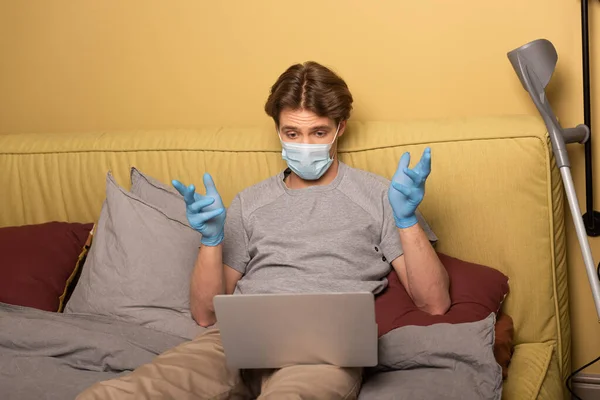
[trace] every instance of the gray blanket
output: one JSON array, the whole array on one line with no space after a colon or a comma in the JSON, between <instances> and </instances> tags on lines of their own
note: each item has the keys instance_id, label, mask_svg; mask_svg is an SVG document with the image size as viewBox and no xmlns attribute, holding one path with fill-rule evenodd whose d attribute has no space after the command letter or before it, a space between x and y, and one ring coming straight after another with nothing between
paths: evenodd
<instances>
[{"instance_id":1,"label":"gray blanket","mask_svg":"<svg viewBox=\"0 0 600 400\"><path fill-rule=\"evenodd\" d=\"M83 314L59 314L0 303L0 400L73 399L82 391L96 382L120 376L145 363L151 362L153 357L189 339L170 335L140 326L107 318ZM360 394L359 400L423 400L440 398L462 400L500 400L502 392L501 368L495 361L493 354L494 315L481 321L464 324L439 324L427 327L403 327L390 332L379 340L379 365L368 372Z\"/></svg>"},{"instance_id":2,"label":"gray blanket","mask_svg":"<svg viewBox=\"0 0 600 400\"><path fill-rule=\"evenodd\" d=\"M141 364L149 362L157 355L187 340L136 325L120 322L107 318L81 314L60 314L0 303L0 399L7 400L74 399L78 393L95 382L116 377L132 370Z\"/></svg>"}]
</instances>

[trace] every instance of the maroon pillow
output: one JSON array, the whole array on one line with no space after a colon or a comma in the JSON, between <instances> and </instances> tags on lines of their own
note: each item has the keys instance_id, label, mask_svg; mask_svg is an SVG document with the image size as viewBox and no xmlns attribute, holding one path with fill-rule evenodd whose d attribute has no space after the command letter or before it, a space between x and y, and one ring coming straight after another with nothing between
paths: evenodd
<instances>
[{"instance_id":1,"label":"maroon pillow","mask_svg":"<svg viewBox=\"0 0 600 400\"><path fill-rule=\"evenodd\" d=\"M440 323L460 323L480 321L493 312L498 314L505 296L509 293L508 277L501 272L493 268L457 259L438 252L440 260L448 272L450 283L451 306L445 315L432 315L417 308L399 280L398 276L394 270L388 275L389 285L384 292L375 299L376 319L380 336L396 328L409 325L425 326Z\"/></svg>"},{"instance_id":2,"label":"maroon pillow","mask_svg":"<svg viewBox=\"0 0 600 400\"><path fill-rule=\"evenodd\" d=\"M58 311L61 297L65 290L68 281L74 271L93 224L58 222L51 222L40 224L0 228L0 302L30 307L50 311Z\"/></svg>"}]
</instances>

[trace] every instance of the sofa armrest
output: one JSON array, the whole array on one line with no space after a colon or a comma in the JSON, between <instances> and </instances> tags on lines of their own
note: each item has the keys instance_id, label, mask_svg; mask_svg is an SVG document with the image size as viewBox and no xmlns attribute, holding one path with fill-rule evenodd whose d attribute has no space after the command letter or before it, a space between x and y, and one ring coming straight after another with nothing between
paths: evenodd
<instances>
[{"instance_id":1,"label":"sofa armrest","mask_svg":"<svg viewBox=\"0 0 600 400\"><path fill-rule=\"evenodd\" d=\"M564 391L555 357L554 358L555 346L553 343L524 343L516 346L508 370L508 376L503 385L503 399L533 400L538 399L554 399L559 400L564 399Z\"/></svg>"}]
</instances>

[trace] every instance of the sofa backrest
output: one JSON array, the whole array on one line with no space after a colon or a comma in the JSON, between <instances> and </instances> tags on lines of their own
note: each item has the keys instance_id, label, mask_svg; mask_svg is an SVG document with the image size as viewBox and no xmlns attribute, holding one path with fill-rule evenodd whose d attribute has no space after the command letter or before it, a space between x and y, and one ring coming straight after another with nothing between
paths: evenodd
<instances>
[{"instance_id":1,"label":"sofa backrest","mask_svg":"<svg viewBox=\"0 0 600 400\"><path fill-rule=\"evenodd\" d=\"M351 122L340 143L340 159L348 164L391 178L402 152L411 151L414 166L426 145L432 148L432 169L421 210L440 239L437 249L452 256L497 268L509 276L511 290L503 308L515 321L515 343L545 342L556 343L558 360L563 376L570 368L570 336L565 248L565 233L562 183L552 155L545 127L538 118L526 116L411 121L403 122ZM187 183L194 183L201 191L203 172L210 172L226 204L242 189L278 172L284 167L278 138L272 127L220 127L188 130L93 133L0 135L0 226L28 224L54 220L90 222L98 217L104 197L105 174L110 169L124 187L129 188L129 174L131 165L167 183L175 178Z\"/></svg>"}]
</instances>

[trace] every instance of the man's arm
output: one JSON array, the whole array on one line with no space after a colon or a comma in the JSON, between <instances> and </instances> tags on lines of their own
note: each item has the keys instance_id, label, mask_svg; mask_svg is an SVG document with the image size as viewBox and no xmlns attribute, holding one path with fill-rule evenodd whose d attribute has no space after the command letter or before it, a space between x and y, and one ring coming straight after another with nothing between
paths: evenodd
<instances>
[{"instance_id":1,"label":"man's arm","mask_svg":"<svg viewBox=\"0 0 600 400\"><path fill-rule=\"evenodd\" d=\"M438 257L425 233L418 222L417 209L425 194L425 183L431 171L431 148L426 148L420 160L414 168L409 170L410 154L406 152L402 155L388 191L388 199L393 211L393 215L404 254L392 261L392 265L397 272L402 283L417 306L421 309L432 314L444 314L450 306L449 284L447 272Z\"/></svg>"},{"instance_id":2,"label":"man's arm","mask_svg":"<svg viewBox=\"0 0 600 400\"><path fill-rule=\"evenodd\" d=\"M203 179L206 190L206 195L196 194L194 185L187 186L176 180L172 181L173 185L183 197L186 205L186 215L190 226L202 235L201 244L192 274L190 288L190 308L193 319L200 325L205 327L213 325L216 321L214 310L213 300L216 295L226 293L232 293L238 280L241 278L242 274L223 264L223 242L225 238L224 232L227 212L210 174L205 173ZM234 215L233 219L236 220L236 213L239 214L239 209L234 206L232 210ZM227 218L229 222L233 218ZM233 229L234 234L237 229ZM233 240L237 240L234 235Z\"/></svg>"},{"instance_id":3,"label":"man's arm","mask_svg":"<svg viewBox=\"0 0 600 400\"><path fill-rule=\"evenodd\" d=\"M438 315L445 314L450 306L449 285L449 280L447 272L422 228L417 224L407 228L398 229L404 254L392 261L392 265L410 296L417 307L431 314Z\"/></svg>"},{"instance_id":4,"label":"man's arm","mask_svg":"<svg viewBox=\"0 0 600 400\"><path fill-rule=\"evenodd\" d=\"M222 263L222 244L215 246L201 246L198 255L192 275L190 291L190 306L192 315L194 319L200 326L207 327L213 325L216 321L213 299L216 295L223 294L232 294L234 290L238 280L242 277L241 273Z\"/></svg>"}]
</instances>

